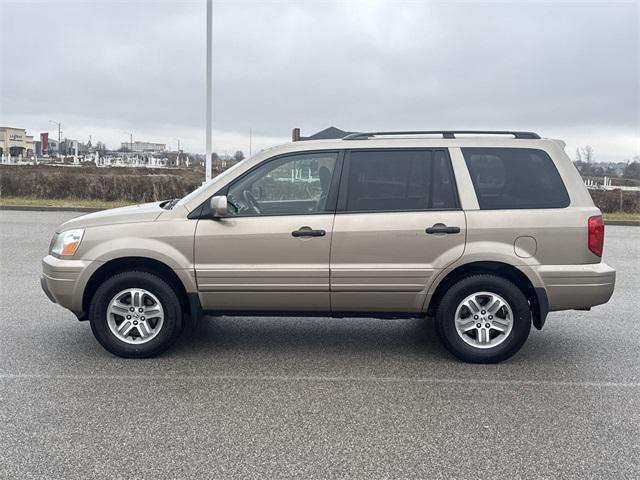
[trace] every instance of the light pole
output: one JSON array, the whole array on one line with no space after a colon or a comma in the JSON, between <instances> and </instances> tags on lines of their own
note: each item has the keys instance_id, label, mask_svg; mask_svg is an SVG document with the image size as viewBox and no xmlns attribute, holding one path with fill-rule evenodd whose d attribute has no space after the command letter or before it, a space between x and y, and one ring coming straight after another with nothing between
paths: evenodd
<instances>
[{"instance_id":1,"label":"light pole","mask_svg":"<svg viewBox=\"0 0 640 480\"><path fill-rule=\"evenodd\" d=\"M206 60L206 148L205 171L205 183L211 179L212 145L212 54L213 32L213 4L212 0L207 0L206 7Z\"/></svg>"},{"instance_id":2,"label":"light pole","mask_svg":"<svg viewBox=\"0 0 640 480\"><path fill-rule=\"evenodd\" d=\"M61 124L62 123L51 120L48 121L58 126L58 156L62 155L61 154Z\"/></svg>"}]
</instances>

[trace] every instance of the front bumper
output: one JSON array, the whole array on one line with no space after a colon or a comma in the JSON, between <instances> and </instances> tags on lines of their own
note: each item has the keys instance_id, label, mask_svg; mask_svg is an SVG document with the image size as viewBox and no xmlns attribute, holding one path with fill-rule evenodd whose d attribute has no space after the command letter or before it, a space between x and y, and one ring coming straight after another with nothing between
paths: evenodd
<instances>
[{"instance_id":1,"label":"front bumper","mask_svg":"<svg viewBox=\"0 0 640 480\"><path fill-rule=\"evenodd\" d=\"M44 292L51 301L60 305L70 310L79 317L83 316L82 300L83 286L80 281L82 276L91 262L81 260L61 259L48 254L42 261L42 267L41 286Z\"/></svg>"},{"instance_id":2,"label":"front bumper","mask_svg":"<svg viewBox=\"0 0 640 480\"><path fill-rule=\"evenodd\" d=\"M608 302L613 293L615 284L615 270L606 264L602 262L597 264L575 265L543 265L534 267L546 290L549 302L549 310L585 309Z\"/></svg>"}]
</instances>

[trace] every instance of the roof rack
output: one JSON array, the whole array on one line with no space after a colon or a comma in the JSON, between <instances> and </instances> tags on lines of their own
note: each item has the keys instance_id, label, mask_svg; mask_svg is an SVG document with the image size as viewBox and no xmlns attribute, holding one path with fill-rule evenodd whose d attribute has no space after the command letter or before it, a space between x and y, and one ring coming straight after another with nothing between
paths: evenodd
<instances>
[{"instance_id":1,"label":"roof rack","mask_svg":"<svg viewBox=\"0 0 640 480\"><path fill-rule=\"evenodd\" d=\"M471 130L456 130L454 131L397 131L375 132L367 132L353 133L343 137L343 140L357 140L368 139L375 136L413 135L440 135L445 139L455 139L457 134L490 135L511 135L517 139L538 139L542 138L538 134L533 132L513 131L493 131Z\"/></svg>"}]
</instances>

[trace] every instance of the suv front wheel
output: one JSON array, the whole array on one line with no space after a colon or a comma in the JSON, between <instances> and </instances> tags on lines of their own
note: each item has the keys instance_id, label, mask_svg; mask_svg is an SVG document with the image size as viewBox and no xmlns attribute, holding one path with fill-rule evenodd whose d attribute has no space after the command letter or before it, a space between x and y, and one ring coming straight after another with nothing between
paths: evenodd
<instances>
[{"instance_id":1,"label":"suv front wheel","mask_svg":"<svg viewBox=\"0 0 640 480\"><path fill-rule=\"evenodd\" d=\"M528 337L531 326L531 311L526 297L518 287L505 278L489 274L478 274L460 280L449 288L442 298L438 306L436 316L436 327L441 340L447 349L461 360L473 363L497 363L514 355L522 346Z\"/></svg>"},{"instance_id":2,"label":"suv front wheel","mask_svg":"<svg viewBox=\"0 0 640 480\"><path fill-rule=\"evenodd\" d=\"M153 357L165 351L178 337L182 328L182 311L179 299L171 286L159 277L149 272L130 271L115 275L102 283L96 291L91 302L89 313L91 327L95 337L104 348L118 356L132 358Z\"/></svg>"}]
</instances>

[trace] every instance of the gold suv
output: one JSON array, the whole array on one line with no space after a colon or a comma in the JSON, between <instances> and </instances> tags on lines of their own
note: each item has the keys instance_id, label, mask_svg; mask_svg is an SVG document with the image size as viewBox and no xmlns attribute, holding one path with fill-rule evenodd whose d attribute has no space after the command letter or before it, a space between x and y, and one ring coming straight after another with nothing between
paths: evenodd
<instances>
[{"instance_id":1,"label":"gold suv","mask_svg":"<svg viewBox=\"0 0 640 480\"><path fill-rule=\"evenodd\" d=\"M438 333L447 349L464 361L487 363L501 361L515 354L527 339L532 324L541 330L549 311L590 308L608 301L614 289L615 271L602 261L604 230L603 219L559 140L543 139L531 132L380 132L351 134L342 139L294 142L266 150L232 167L183 198L104 211L75 218L61 225L51 241L50 254L43 259L42 287L51 300L71 310L81 320L89 320L95 337L108 351L123 357L147 357L159 354L171 345L187 323L204 315L325 316L343 317L360 316L385 318L434 317Z\"/></svg>"}]
</instances>

